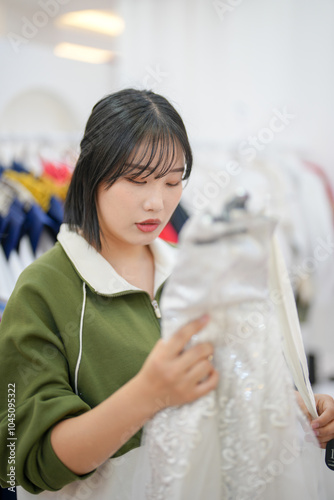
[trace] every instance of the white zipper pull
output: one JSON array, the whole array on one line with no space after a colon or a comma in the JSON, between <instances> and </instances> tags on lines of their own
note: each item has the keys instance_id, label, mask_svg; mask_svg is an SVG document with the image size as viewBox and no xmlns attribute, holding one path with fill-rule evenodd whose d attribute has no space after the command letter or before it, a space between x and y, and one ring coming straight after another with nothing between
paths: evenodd
<instances>
[{"instance_id":1,"label":"white zipper pull","mask_svg":"<svg viewBox=\"0 0 334 500\"><path fill-rule=\"evenodd\" d=\"M152 303L152 305L154 309L155 314L158 319L161 319L161 313L159 307L159 306L156 300L153 300Z\"/></svg>"}]
</instances>

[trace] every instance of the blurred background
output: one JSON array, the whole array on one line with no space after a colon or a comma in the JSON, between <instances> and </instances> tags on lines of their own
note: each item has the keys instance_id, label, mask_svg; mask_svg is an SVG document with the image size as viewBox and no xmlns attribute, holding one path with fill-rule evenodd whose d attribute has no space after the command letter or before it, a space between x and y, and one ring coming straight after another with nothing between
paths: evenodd
<instances>
[{"instance_id":1,"label":"blurred background","mask_svg":"<svg viewBox=\"0 0 334 500\"><path fill-rule=\"evenodd\" d=\"M217 210L241 186L250 192L252 205L276 216L280 222L278 231L296 298L313 385L333 394L334 364L334 191L334 98L334 0L129 0L1 0L0 9L0 237L0 303L3 310L18 275L25 266L52 245L62 219L62 203L79 150L79 145L87 119L94 104L105 95L126 87L147 88L166 96L183 117L194 152L194 170L181 202L184 213L189 215L212 205Z\"/></svg>"}]
</instances>

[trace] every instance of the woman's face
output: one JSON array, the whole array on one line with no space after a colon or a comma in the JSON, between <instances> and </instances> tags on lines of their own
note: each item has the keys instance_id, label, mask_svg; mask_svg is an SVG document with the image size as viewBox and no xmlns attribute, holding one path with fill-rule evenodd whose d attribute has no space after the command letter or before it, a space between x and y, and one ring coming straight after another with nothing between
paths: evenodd
<instances>
[{"instance_id":1,"label":"woman's face","mask_svg":"<svg viewBox=\"0 0 334 500\"><path fill-rule=\"evenodd\" d=\"M102 251L106 244L123 247L127 245L146 245L150 243L159 235L170 219L180 200L182 192L182 180L185 164L184 154L180 145L176 142L176 152L173 164L167 174L158 179L159 169L158 162L159 150L156 155L157 160L152 161L151 168L158 166L157 171L147 177L147 171L140 177L132 178L133 174L119 178L110 188L106 189L104 185L100 185L97 191L96 205L101 234ZM140 158L144 145L138 148L137 158ZM143 163L148 159L144 156ZM132 163L136 164L135 158Z\"/></svg>"}]
</instances>

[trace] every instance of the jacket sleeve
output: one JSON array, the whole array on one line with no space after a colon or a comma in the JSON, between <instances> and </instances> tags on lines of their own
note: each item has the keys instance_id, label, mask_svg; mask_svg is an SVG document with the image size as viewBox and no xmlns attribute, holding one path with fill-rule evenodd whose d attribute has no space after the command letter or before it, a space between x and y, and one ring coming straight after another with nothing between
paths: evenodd
<instances>
[{"instance_id":1,"label":"jacket sleeve","mask_svg":"<svg viewBox=\"0 0 334 500\"><path fill-rule=\"evenodd\" d=\"M0 325L0 483L4 488L12 485L8 482L15 476L15 482L33 494L46 490L56 491L72 481L86 478L94 472L78 477L62 463L53 450L50 440L52 428L61 420L79 415L91 409L74 391L70 384L69 369L65 348L49 308L38 289L33 282L20 279L7 305Z\"/></svg>"}]
</instances>

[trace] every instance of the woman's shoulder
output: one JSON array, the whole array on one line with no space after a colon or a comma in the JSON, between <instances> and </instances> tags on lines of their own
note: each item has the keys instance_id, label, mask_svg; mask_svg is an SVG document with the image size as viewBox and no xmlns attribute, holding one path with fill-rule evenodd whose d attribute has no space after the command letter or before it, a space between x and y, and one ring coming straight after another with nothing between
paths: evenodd
<instances>
[{"instance_id":1,"label":"woman's shoulder","mask_svg":"<svg viewBox=\"0 0 334 500\"><path fill-rule=\"evenodd\" d=\"M70 262L63 249L59 242L56 242L54 246L39 257L26 268L21 274L21 276L25 276L33 274L37 276L37 273L50 272L58 270L67 269Z\"/></svg>"},{"instance_id":2,"label":"woman's shoulder","mask_svg":"<svg viewBox=\"0 0 334 500\"><path fill-rule=\"evenodd\" d=\"M44 254L38 258L32 263L22 272L17 281L14 292L18 290L26 289L49 289L54 291L58 287L62 288L77 280L80 281L71 262L67 256L59 242L56 242L54 246Z\"/></svg>"},{"instance_id":3,"label":"woman's shoulder","mask_svg":"<svg viewBox=\"0 0 334 500\"><path fill-rule=\"evenodd\" d=\"M70 304L74 307L80 304L82 292L82 282L62 248L60 244L56 243L54 247L37 259L24 270L19 277L12 293L6 305L0 325L1 325L2 335L6 329L10 332L10 323L15 324L18 322L27 322L31 325L41 322L51 325L55 316L62 314L66 307Z\"/></svg>"}]
</instances>

